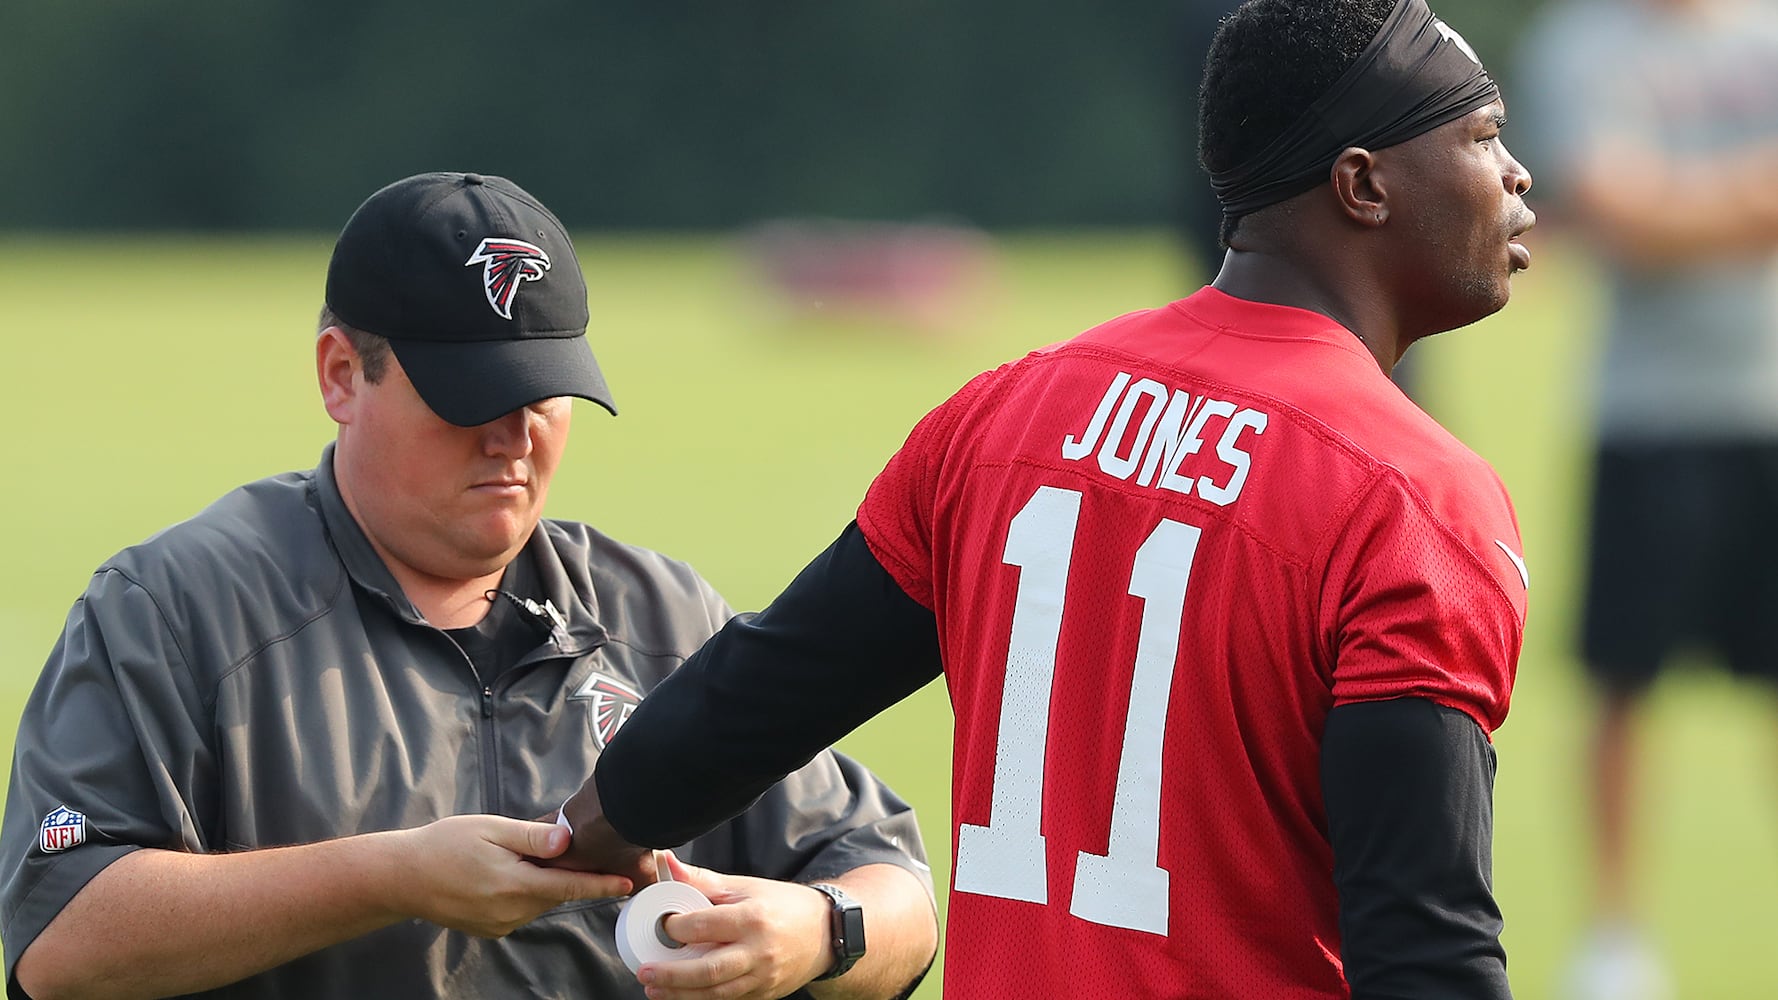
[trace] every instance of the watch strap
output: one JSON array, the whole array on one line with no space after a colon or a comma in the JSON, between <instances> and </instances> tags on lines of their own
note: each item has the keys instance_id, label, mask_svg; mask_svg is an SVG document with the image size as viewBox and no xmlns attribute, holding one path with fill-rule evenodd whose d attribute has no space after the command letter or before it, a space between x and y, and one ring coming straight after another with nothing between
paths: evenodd
<instances>
[{"instance_id":1,"label":"watch strap","mask_svg":"<svg viewBox=\"0 0 1778 1000\"><path fill-rule=\"evenodd\" d=\"M811 883L810 887L829 897L831 908L828 942L835 962L828 971L816 977L814 981L830 980L845 975L866 953L862 905L837 886L827 883Z\"/></svg>"}]
</instances>

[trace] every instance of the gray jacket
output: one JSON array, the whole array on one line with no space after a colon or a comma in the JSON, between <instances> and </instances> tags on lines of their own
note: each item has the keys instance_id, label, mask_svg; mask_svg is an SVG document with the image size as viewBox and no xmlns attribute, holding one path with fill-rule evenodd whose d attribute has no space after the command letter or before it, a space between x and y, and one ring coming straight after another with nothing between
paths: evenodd
<instances>
[{"instance_id":1,"label":"gray jacket","mask_svg":"<svg viewBox=\"0 0 1778 1000\"><path fill-rule=\"evenodd\" d=\"M19 955L85 883L109 863L142 846L205 853L292 844L421 825L452 814L489 813L532 819L555 810L592 771L600 750L634 704L732 615L720 597L686 565L611 539L580 523L545 520L527 545L543 600L559 611L546 640L487 685L455 644L417 614L346 509L333 479L331 445L316 470L266 479L235 490L195 517L119 554L98 570L71 615L22 716L0 842L0 927L9 977ZM318 952L205 996L226 997L641 997L640 988L614 952L616 900L560 906L503 940L483 940L414 919ZM680 852L688 862L727 871L809 882L874 862L897 863L931 884L910 807L860 765L829 751L778 785L749 811Z\"/></svg>"}]
</instances>

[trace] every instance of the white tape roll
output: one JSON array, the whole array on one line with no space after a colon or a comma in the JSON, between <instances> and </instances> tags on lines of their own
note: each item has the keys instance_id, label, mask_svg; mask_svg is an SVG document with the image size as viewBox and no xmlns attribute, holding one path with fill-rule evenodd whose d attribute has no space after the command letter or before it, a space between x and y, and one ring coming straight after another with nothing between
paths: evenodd
<instances>
[{"instance_id":1,"label":"white tape roll","mask_svg":"<svg viewBox=\"0 0 1778 1000\"><path fill-rule=\"evenodd\" d=\"M617 947L620 955L630 970L636 973L644 963L690 958L703 954L715 947L709 943L674 946L661 928L664 917L712 907L710 901L697 889L685 883L664 881L646 887L626 901L620 910L616 924Z\"/></svg>"}]
</instances>

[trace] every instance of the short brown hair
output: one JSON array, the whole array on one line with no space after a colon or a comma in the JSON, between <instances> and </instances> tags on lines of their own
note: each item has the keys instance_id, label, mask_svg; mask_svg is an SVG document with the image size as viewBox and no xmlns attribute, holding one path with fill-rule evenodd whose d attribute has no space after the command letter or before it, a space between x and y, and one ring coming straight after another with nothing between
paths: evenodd
<instances>
[{"instance_id":1,"label":"short brown hair","mask_svg":"<svg viewBox=\"0 0 1778 1000\"><path fill-rule=\"evenodd\" d=\"M341 321L328 305L324 305L321 309L318 321L318 333L331 328L338 328L343 332L360 358L366 381L374 384L380 382L384 375L391 352L389 341L385 337L357 329Z\"/></svg>"}]
</instances>

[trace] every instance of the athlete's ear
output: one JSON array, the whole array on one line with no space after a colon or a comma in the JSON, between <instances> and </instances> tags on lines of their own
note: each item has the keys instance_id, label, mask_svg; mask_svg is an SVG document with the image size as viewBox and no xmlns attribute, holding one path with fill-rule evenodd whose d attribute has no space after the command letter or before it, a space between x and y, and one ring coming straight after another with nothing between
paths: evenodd
<instances>
[{"instance_id":1,"label":"athlete's ear","mask_svg":"<svg viewBox=\"0 0 1778 1000\"><path fill-rule=\"evenodd\" d=\"M1388 218L1387 182L1376 157L1372 152L1360 147L1348 147L1340 153L1331 169L1330 178L1340 209L1345 216L1361 226L1374 227L1382 225Z\"/></svg>"},{"instance_id":2,"label":"athlete's ear","mask_svg":"<svg viewBox=\"0 0 1778 1000\"><path fill-rule=\"evenodd\" d=\"M338 424L345 425L352 422L359 385L355 378L361 367L359 355L344 332L335 325L322 331L316 340L316 363L318 382L325 409Z\"/></svg>"}]
</instances>

